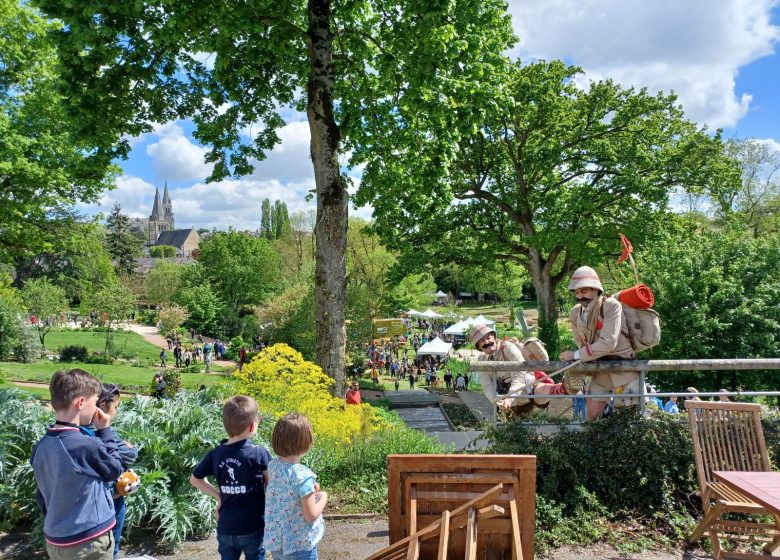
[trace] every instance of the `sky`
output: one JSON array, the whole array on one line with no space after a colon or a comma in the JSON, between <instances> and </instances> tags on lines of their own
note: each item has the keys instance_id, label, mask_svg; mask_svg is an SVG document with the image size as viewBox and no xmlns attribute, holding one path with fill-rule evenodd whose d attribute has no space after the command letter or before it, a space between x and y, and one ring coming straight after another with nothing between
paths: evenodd
<instances>
[{"instance_id":1,"label":"sky","mask_svg":"<svg viewBox=\"0 0 780 560\"><path fill-rule=\"evenodd\" d=\"M611 79L625 86L646 87L651 91L675 91L688 117L711 130L722 128L725 138L757 138L780 150L780 0L509 0L509 9L519 43L509 54L523 61L560 59L583 68L578 81L584 88L590 80ZM304 114L288 111L285 115L287 123L278 133L282 142L245 178L205 183L211 167L202 159L207 150L193 139L191 121L180 121L156 127L154 131L131 140L133 148L127 161L118 162L123 171L114 190L106 192L98 203L76 208L87 215L108 214L116 201L132 217L149 217L156 187L169 186L177 227L255 230L259 227L261 202L266 198L285 201L290 213L312 209L315 203L304 198L315 187L309 152L309 133ZM370 218L371 208L350 208L351 215Z\"/></svg>"}]
</instances>

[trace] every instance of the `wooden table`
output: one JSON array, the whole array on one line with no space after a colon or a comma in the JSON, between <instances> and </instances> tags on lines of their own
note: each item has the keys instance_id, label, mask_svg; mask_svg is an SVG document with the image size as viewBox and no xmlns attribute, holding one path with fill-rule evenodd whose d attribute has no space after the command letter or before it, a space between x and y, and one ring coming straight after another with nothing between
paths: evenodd
<instances>
[{"instance_id":1,"label":"wooden table","mask_svg":"<svg viewBox=\"0 0 780 560\"><path fill-rule=\"evenodd\" d=\"M769 472L719 471L712 472L716 478L733 489L751 498L760 504L780 515L780 472L773 471Z\"/></svg>"}]
</instances>

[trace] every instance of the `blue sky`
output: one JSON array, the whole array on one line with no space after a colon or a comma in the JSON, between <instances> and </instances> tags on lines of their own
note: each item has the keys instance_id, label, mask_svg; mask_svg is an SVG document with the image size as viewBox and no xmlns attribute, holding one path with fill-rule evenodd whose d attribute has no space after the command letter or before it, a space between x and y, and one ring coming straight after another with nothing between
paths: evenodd
<instances>
[{"instance_id":1,"label":"blue sky","mask_svg":"<svg viewBox=\"0 0 780 560\"><path fill-rule=\"evenodd\" d=\"M511 54L524 60L559 58L583 68L584 74L578 81L585 88L588 81L610 78L626 86L648 87L652 91L675 91L689 118L712 129L723 128L725 137L758 138L780 151L780 0L547 0L509 0L509 8L520 43ZM289 112L288 124L279 132L282 141L249 177L210 184L204 183L210 167L203 162L204 149L191 137L192 127L188 122L169 123L133 141L133 150L128 161L120 162L123 172L114 191L106 192L99 204L79 207L87 214L109 211L115 200L132 216L149 217L155 189L168 180L177 227L257 229L262 199L284 200L292 212L310 210L314 204L304 199L314 184L309 152L308 126L303 115ZM354 214L370 217L370 208L352 210Z\"/></svg>"}]
</instances>

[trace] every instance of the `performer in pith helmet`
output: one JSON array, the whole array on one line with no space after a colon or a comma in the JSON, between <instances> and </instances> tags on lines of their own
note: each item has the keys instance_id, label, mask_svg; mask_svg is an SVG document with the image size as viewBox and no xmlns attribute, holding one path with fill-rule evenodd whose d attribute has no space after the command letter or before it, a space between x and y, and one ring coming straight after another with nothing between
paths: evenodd
<instances>
[{"instance_id":1,"label":"performer in pith helmet","mask_svg":"<svg viewBox=\"0 0 780 560\"><path fill-rule=\"evenodd\" d=\"M526 361L522 343L516 343L508 340L498 341L496 331L486 325L476 325L471 330L469 335L476 348L482 352L477 361L509 361L518 363L518 369L507 372L480 372L480 382L486 397L492 401L502 395L520 395L497 400L497 405L504 410L510 410L517 415L529 414L534 407L545 408L552 399L529 399L523 395L576 394L582 387L582 375L565 375L562 383L549 383L537 378L533 372L522 370L522 364ZM546 353L541 345L535 345L529 348L530 359L547 359ZM539 354L539 348L543 350L544 356ZM559 404L556 408L556 413L561 408ZM568 408L571 408L571 402L567 402ZM554 399L559 402L566 399Z\"/></svg>"},{"instance_id":2,"label":"performer in pith helmet","mask_svg":"<svg viewBox=\"0 0 780 560\"><path fill-rule=\"evenodd\" d=\"M598 360L631 360L635 358L635 352L627 336L628 332L621 303L614 298L603 296L603 287L595 270L583 265L574 272L568 288L574 295L578 303L571 311L570 320L574 336L578 349L561 353L561 360L573 360L578 359L584 362ZM638 403L638 398L622 398L617 395L625 393L637 393L639 389L639 374L635 372L597 372L592 375L589 390L590 394L604 394L611 393L615 395L615 406L626 406ZM589 421L602 417L608 398L587 398L587 415Z\"/></svg>"}]
</instances>

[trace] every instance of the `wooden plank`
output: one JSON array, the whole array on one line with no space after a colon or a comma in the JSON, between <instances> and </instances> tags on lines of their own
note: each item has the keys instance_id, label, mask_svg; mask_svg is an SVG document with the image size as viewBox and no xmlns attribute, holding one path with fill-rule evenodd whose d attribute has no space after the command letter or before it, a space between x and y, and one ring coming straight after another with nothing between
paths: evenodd
<instances>
[{"instance_id":1,"label":"wooden plank","mask_svg":"<svg viewBox=\"0 0 780 560\"><path fill-rule=\"evenodd\" d=\"M406 556L406 560L418 560L419 556L419 539L415 537L410 541Z\"/></svg>"},{"instance_id":2,"label":"wooden plank","mask_svg":"<svg viewBox=\"0 0 780 560\"><path fill-rule=\"evenodd\" d=\"M510 488L509 492L512 499L509 502L510 509L512 548L512 560L523 560L524 555L522 547L522 542L521 529L519 524L517 503L515 499L515 495L514 490Z\"/></svg>"},{"instance_id":3,"label":"wooden plank","mask_svg":"<svg viewBox=\"0 0 780 560\"><path fill-rule=\"evenodd\" d=\"M413 534L417 532L417 491L416 487L412 486L410 491L409 508L407 511L408 520L409 534Z\"/></svg>"},{"instance_id":4,"label":"wooden plank","mask_svg":"<svg viewBox=\"0 0 780 560\"><path fill-rule=\"evenodd\" d=\"M515 497L518 504L519 523L521 538L523 556L524 560L533 560L534 556L535 538L536 474L536 460L534 456L533 463L533 469L529 468L523 471L520 482L516 489Z\"/></svg>"},{"instance_id":5,"label":"wooden plank","mask_svg":"<svg viewBox=\"0 0 780 560\"><path fill-rule=\"evenodd\" d=\"M450 527L449 528L450 512L446 510L442 513L441 526L439 537L439 544L437 558L439 560L446 560L448 551Z\"/></svg>"},{"instance_id":6,"label":"wooden plank","mask_svg":"<svg viewBox=\"0 0 780 560\"><path fill-rule=\"evenodd\" d=\"M417 490L417 499L421 501L423 500L436 502L443 501L451 502L450 501L460 502L473 499L481 494L474 492L444 492L421 490ZM500 502L509 502L509 494L503 494L496 499Z\"/></svg>"},{"instance_id":7,"label":"wooden plank","mask_svg":"<svg viewBox=\"0 0 780 560\"><path fill-rule=\"evenodd\" d=\"M477 517L481 519L487 519L503 515L505 512L504 508L497 505L491 505L478 509L477 513Z\"/></svg>"},{"instance_id":8,"label":"wooden plank","mask_svg":"<svg viewBox=\"0 0 780 560\"><path fill-rule=\"evenodd\" d=\"M469 507L466 534L466 549L465 560L476 560L477 546L477 532L476 513L474 509Z\"/></svg>"},{"instance_id":9,"label":"wooden plank","mask_svg":"<svg viewBox=\"0 0 780 560\"><path fill-rule=\"evenodd\" d=\"M397 549L403 549L414 539L422 540L431 538L439 534L441 520L439 519L427 526L421 529L416 533L393 543L388 547L368 557L366 560L378 560L385 557L385 555ZM452 521L453 517L467 511L471 508L479 508L489 504L492 500L501 495L503 487L500 483L477 498L468 502L451 512L451 524L450 531L461 528L466 525L466 520L462 517L455 522Z\"/></svg>"},{"instance_id":10,"label":"wooden plank","mask_svg":"<svg viewBox=\"0 0 780 560\"><path fill-rule=\"evenodd\" d=\"M399 462L391 460L389 456L387 462L388 468L388 503L389 525L390 542L393 542L393 535L399 535L403 529L403 520L401 512L401 490L400 481Z\"/></svg>"},{"instance_id":11,"label":"wooden plank","mask_svg":"<svg viewBox=\"0 0 780 560\"><path fill-rule=\"evenodd\" d=\"M505 517L496 517L484 520L480 520L479 529L480 533L497 533L509 535L512 530L511 520L508 515ZM440 521L441 515L436 515L424 516L420 515L418 518L418 525L424 528L433 523ZM460 515L455 517L450 516L450 532L453 533L466 525L464 524L458 527L458 519L465 519L464 515Z\"/></svg>"},{"instance_id":12,"label":"wooden plank","mask_svg":"<svg viewBox=\"0 0 780 560\"><path fill-rule=\"evenodd\" d=\"M442 473L434 475L429 474L421 475L415 474L407 477L407 481L411 481L412 484L498 484L500 483L507 484L517 483L519 477L514 474L504 473L486 474L488 473Z\"/></svg>"}]
</instances>

